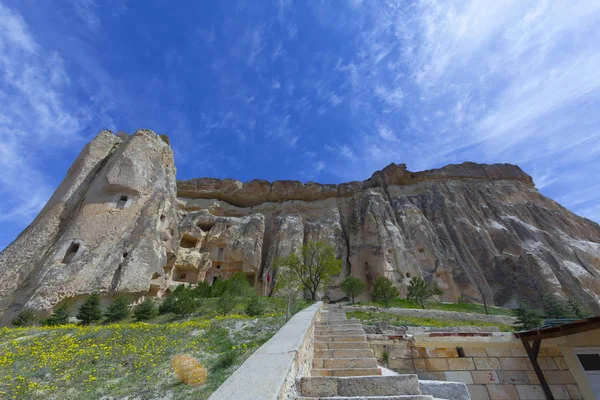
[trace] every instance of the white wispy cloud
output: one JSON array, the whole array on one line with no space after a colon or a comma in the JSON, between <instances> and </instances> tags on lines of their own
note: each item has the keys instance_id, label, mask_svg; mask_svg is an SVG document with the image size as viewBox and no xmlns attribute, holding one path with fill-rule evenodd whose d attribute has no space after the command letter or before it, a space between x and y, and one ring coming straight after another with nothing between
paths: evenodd
<instances>
[{"instance_id":1,"label":"white wispy cloud","mask_svg":"<svg viewBox=\"0 0 600 400\"><path fill-rule=\"evenodd\" d=\"M97 14L97 10L98 6L95 0L76 0L71 2L74 7L77 14L90 30L96 33L101 29L101 21Z\"/></svg>"},{"instance_id":2,"label":"white wispy cloud","mask_svg":"<svg viewBox=\"0 0 600 400\"><path fill-rule=\"evenodd\" d=\"M47 181L46 168L40 161L45 155L73 144L79 147L84 143L77 135L87 118L78 108L64 98L64 94L70 86L70 81L65 71L61 57L56 53L46 51L39 46L20 14L0 3L0 78L3 84L0 93L0 165L0 191L4 200L0 205L0 220L7 220L20 223L27 222L38 212L54 189Z\"/></svg>"},{"instance_id":3,"label":"white wispy cloud","mask_svg":"<svg viewBox=\"0 0 600 400\"><path fill-rule=\"evenodd\" d=\"M563 2L515 0L500 2L426 0L422 2L362 2L343 9L333 7L329 12L344 14L336 19L347 22L345 30L358 44L357 56L340 59L335 69L352 85L348 101L352 105L354 122L360 125L360 133L344 144L353 150L352 169L341 163L338 172L343 179L361 168L366 175L390 162L406 162L411 169L429 168L467 160L482 162L510 162L519 164L532 174L540 189L551 195L568 190L574 191L600 169L600 112L600 44L600 2ZM593 208L565 198L566 205L593 218ZM591 200L600 201L600 190L594 189L585 195ZM389 145L394 138L401 140L402 146L394 148ZM319 13L325 13L326 5L319 4ZM332 29L339 30L339 26L332 21Z\"/></svg>"}]
</instances>

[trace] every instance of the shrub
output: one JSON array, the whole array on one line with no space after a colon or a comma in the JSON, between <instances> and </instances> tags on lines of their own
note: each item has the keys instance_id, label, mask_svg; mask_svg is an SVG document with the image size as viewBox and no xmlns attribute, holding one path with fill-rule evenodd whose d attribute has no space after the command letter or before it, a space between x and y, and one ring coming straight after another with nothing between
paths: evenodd
<instances>
[{"instance_id":1,"label":"shrub","mask_svg":"<svg viewBox=\"0 0 600 400\"><path fill-rule=\"evenodd\" d=\"M110 322L114 322L122 320L130 316L131 312L129 308L129 302L125 296L120 295L115 298L110 305L107 310L105 314L106 319Z\"/></svg>"},{"instance_id":2,"label":"shrub","mask_svg":"<svg viewBox=\"0 0 600 400\"><path fill-rule=\"evenodd\" d=\"M553 318L557 319L566 318L570 318L574 317L573 313L570 306L564 301L560 299L553 295L548 295L543 297L543 308L544 314L546 318Z\"/></svg>"},{"instance_id":3,"label":"shrub","mask_svg":"<svg viewBox=\"0 0 600 400\"><path fill-rule=\"evenodd\" d=\"M373 288L371 294L374 300L379 302L383 302L386 308L389 308L389 304L392 300L398 296L398 292L397 288L393 285L392 281L385 277L381 276L375 280L373 284Z\"/></svg>"},{"instance_id":4,"label":"shrub","mask_svg":"<svg viewBox=\"0 0 600 400\"><path fill-rule=\"evenodd\" d=\"M173 311L176 299L174 293L169 293L171 294L167 295L160 305L158 309L159 314L165 314Z\"/></svg>"},{"instance_id":5,"label":"shrub","mask_svg":"<svg viewBox=\"0 0 600 400\"><path fill-rule=\"evenodd\" d=\"M264 312L265 307L264 304L259 297L260 296L255 295L250 298L250 299L247 304L245 309L245 313L250 316L255 316L262 315Z\"/></svg>"},{"instance_id":6,"label":"shrub","mask_svg":"<svg viewBox=\"0 0 600 400\"><path fill-rule=\"evenodd\" d=\"M22 327L33 326L39 321L36 315L33 310L26 308L19 313L16 318L11 321L14 326Z\"/></svg>"},{"instance_id":7,"label":"shrub","mask_svg":"<svg viewBox=\"0 0 600 400\"><path fill-rule=\"evenodd\" d=\"M416 301L424 310L425 307L424 302L434 295L442 295L443 291L435 284L427 284L423 278L419 277L414 277L410 280L408 288L407 299Z\"/></svg>"},{"instance_id":8,"label":"shrub","mask_svg":"<svg viewBox=\"0 0 600 400\"><path fill-rule=\"evenodd\" d=\"M209 297L213 298L218 297L220 297L227 291L228 287L228 281L226 280L219 279L213 283L210 287L209 293Z\"/></svg>"},{"instance_id":9,"label":"shrub","mask_svg":"<svg viewBox=\"0 0 600 400\"><path fill-rule=\"evenodd\" d=\"M519 303L519 307L513 311L515 316L516 316L517 320L514 326L519 331L524 331L534 329L539 327L543 325L543 320L542 316L538 313L532 310L528 309L524 303Z\"/></svg>"},{"instance_id":10,"label":"shrub","mask_svg":"<svg viewBox=\"0 0 600 400\"><path fill-rule=\"evenodd\" d=\"M226 292L218 299L217 305L217 309L220 314L224 315L228 314L236 308L238 300L233 296L230 293Z\"/></svg>"},{"instance_id":11,"label":"shrub","mask_svg":"<svg viewBox=\"0 0 600 400\"><path fill-rule=\"evenodd\" d=\"M144 321L149 320L157 316L158 311L155 306L153 300L147 297L144 301L135 307L134 312L135 317L136 321Z\"/></svg>"},{"instance_id":12,"label":"shrub","mask_svg":"<svg viewBox=\"0 0 600 400\"><path fill-rule=\"evenodd\" d=\"M171 364L173 371L181 381L192 386L200 386L206 383L207 376L207 372L200 362L193 358L182 354L180 354L173 357Z\"/></svg>"},{"instance_id":13,"label":"shrub","mask_svg":"<svg viewBox=\"0 0 600 400\"><path fill-rule=\"evenodd\" d=\"M206 298L210 297L210 293L211 287L208 283L209 282L201 281L203 282L198 282L197 286L193 290L193 295L197 298Z\"/></svg>"},{"instance_id":14,"label":"shrub","mask_svg":"<svg viewBox=\"0 0 600 400\"><path fill-rule=\"evenodd\" d=\"M226 291L230 293L232 296L243 297L248 297L253 296L254 292L249 283L248 280L244 274L240 272L237 272L227 280L227 287Z\"/></svg>"},{"instance_id":15,"label":"shrub","mask_svg":"<svg viewBox=\"0 0 600 400\"><path fill-rule=\"evenodd\" d=\"M589 317L593 315L593 313L586 308L581 305L578 301L571 297L569 297L568 300L568 305L571 309L573 315L577 318L584 318Z\"/></svg>"},{"instance_id":16,"label":"shrub","mask_svg":"<svg viewBox=\"0 0 600 400\"><path fill-rule=\"evenodd\" d=\"M343 292L351 298L352 305L355 303L355 296L360 295L364 291L366 287L364 282L359 278L351 276L347 276L342 283L341 288Z\"/></svg>"},{"instance_id":17,"label":"shrub","mask_svg":"<svg viewBox=\"0 0 600 400\"><path fill-rule=\"evenodd\" d=\"M385 349L382 353L382 359L383 363L387 365L389 361L389 352L386 350Z\"/></svg>"},{"instance_id":18,"label":"shrub","mask_svg":"<svg viewBox=\"0 0 600 400\"><path fill-rule=\"evenodd\" d=\"M174 304L172 310L175 314L182 316L192 314L197 308L197 304L191 290L187 289L175 294Z\"/></svg>"},{"instance_id":19,"label":"shrub","mask_svg":"<svg viewBox=\"0 0 600 400\"><path fill-rule=\"evenodd\" d=\"M237 358L237 353L233 350L227 350L221 354L216 360L211 369L214 371L216 371L228 368L234 365Z\"/></svg>"},{"instance_id":20,"label":"shrub","mask_svg":"<svg viewBox=\"0 0 600 400\"><path fill-rule=\"evenodd\" d=\"M80 320L82 324L86 325L91 323L96 322L102 319L102 312L100 308L100 297L96 292L90 295L80 307L78 313L76 317Z\"/></svg>"},{"instance_id":21,"label":"shrub","mask_svg":"<svg viewBox=\"0 0 600 400\"><path fill-rule=\"evenodd\" d=\"M60 325L64 325L69 323L69 313L67 304L64 303L58 307L49 318L45 320L45 324L52 326Z\"/></svg>"}]
</instances>

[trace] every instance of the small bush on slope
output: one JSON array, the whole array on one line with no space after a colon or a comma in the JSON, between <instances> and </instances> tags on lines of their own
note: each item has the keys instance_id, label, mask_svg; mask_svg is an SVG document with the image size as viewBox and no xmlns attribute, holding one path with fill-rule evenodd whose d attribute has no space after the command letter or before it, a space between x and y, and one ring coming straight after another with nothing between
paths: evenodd
<instances>
[{"instance_id":1,"label":"small bush on slope","mask_svg":"<svg viewBox=\"0 0 600 400\"><path fill-rule=\"evenodd\" d=\"M105 316L108 322L116 322L125 319L129 317L131 313L129 306L129 302L126 297L121 295L114 299L106 311Z\"/></svg>"},{"instance_id":2,"label":"small bush on slope","mask_svg":"<svg viewBox=\"0 0 600 400\"><path fill-rule=\"evenodd\" d=\"M19 313L17 317L12 320L12 325L19 327L24 327L31 326L35 325L38 321L37 315L35 314L33 310L29 309L24 309Z\"/></svg>"},{"instance_id":3,"label":"small bush on slope","mask_svg":"<svg viewBox=\"0 0 600 400\"><path fill-rule=\"evenodd\" d=\"M53 313L49 318L44 321L45 325L54 326L65 325L69 323L69 315L68 306L66 303L62 303Z\"/></svg>"},{"instance_id":4,"label":"small bush on slope","mask_svg":"<svg viewBox=\"0 0 600 400\"><path fill-rule=\"evenodd\" d=\"M250 298L245 308L245 313L250 316L257 316L263 314L265 308L263 303L261 299L256 295L255 295Z\"/></svg>"},{"instance_id":5,"label":"small bush on slope","mask_svg":"<svg viewBox=\"0 0 600 400\"><path fill-rule=\"evenodd\" d=\"M350 297L352 304L356 303L355 302L355 296L357 296L365 291L366 287L365 283L359 278L351 276L347 276L342 283L341 288L346 295Z\"/></svg>"},{"instance_id":6,"label":"small bush on slope","mask_svg":"<svg viewBox=\"0 0 600 400\"><path fill-rule=\"evenodd\" d=\"M218 312L222 315L226 315L232 312L236 307L238 303L238 299L230 294L231 293L226 292L219 298L217 304L217 308Z\"/></svg>"},{"instance_id":7,"label":"small bush on slope","mask_svg":"<svg viewBox=\"0 0 600 400\"><path fill-rule=\"evenodd\" d=\"M383 303L387 309L388 308L392 300L398 297L398 289L394 286L392 281L385 277L381 276L374 281L372 290L371 295L374 300Z\"/></svg>"},{"instance_id":8,"label":"small bush on slope","mask_svg":"<svg viewBox=\"0 0 600 400\"><path fill-rule=\"evenodd\" d=\"M515 329L518 331L522 331L534 329L539 327L543 325L543 318L540 314L535 311L528 309L524 303L519 303L519 307L513 311L517 319L515 323Z\"/></svg>"},{"instance_id":9,"label":"small bush on slope","mask_svg":"<svg viewBox=\"0 0 600 400\"><path fill-rule=\"evenodd\" d=\"M102 318L102 312L100 306L100 297L96 292L90 295L80 307L78 312L77 317L81 322L82 324L86 325L91 323L100 321Z\"/></svg>"},{"instance_id":10,"label":"small bush on slope","mask_svg":"<svg viewBox=\"0 0 600 400\"><path fill-rule=\"evenodd\" d=\"M145 321L150 320L155 317L159 313L155 306L153 300L147 297L143 302L136 306L134 310L134 314L136 321Z\"/></svg>"}]
</instances>

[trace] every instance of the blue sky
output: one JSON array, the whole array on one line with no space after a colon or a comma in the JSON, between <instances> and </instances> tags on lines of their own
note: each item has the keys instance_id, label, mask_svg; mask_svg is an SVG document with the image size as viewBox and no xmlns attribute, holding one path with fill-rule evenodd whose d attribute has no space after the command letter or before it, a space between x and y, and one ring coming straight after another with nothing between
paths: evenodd
<instances>
[{"instance_id":1,"label":"blue sky","mask_svg":"<svg viewBox=\"0 0 600 400\"><path fill-rule=\"evenodd\" d=\"M179 179L207 176L248 180L255 178L311 180L330 183L364 179L391 162L404 163L413 171L467 161L516 163L533 176L539 190L584 217L600 220L600 1L421 1L191 1L187 2L94 0L66 1L0 0L0 248L7 246L36 215L63 177L84 144L104 128L131 133L142 127L169 134L175 152Z\"/></svg>"}]
</instances>

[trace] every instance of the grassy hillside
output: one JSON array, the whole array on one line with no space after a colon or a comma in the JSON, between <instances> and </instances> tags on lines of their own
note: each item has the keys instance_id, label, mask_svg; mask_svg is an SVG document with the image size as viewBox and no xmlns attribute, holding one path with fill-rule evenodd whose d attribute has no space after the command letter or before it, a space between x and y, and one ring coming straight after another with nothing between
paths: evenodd
<instances>
[{"instance_id":1,"label":"grassy hillside","mask_svg":"<svg viewBox=\"0 0 600 400\"><path fill-rule=\"evenodd\" d=\"M141 399L169 398L174 399L192 398L205 399L221 384L246 357L275 333L280 326L281 318L273 313L257 318L235 315L210 319L194 319L181 322L161 323L129 323L100 326L79 326L69 325L54 327L0 329L0 398L15 399L61 399L122 398L130 396ZM170 359L180 352L194 357L209 369L207 385L200 388L184 385L170 372Z\"/></svg>"},{"instance_id":2,"label":"grassy hillside","mask_svg":"<svg viewBox=\"0 0 600 400\"><path fill-rule=\"evenodd\" d=\"M424 317L418 317L400 316L386 312L348 311L346 314L348 318L357 318L364 324L375 324L383 322L396 326L413 326L436 327L450 327L467 326L490 327L497 327L502 331L511 331L514 329L510 326L501 324L467 320L442 320Z\"/></svg>"},{"instance_id":3,"label":"grassy hillside","mask_svg":"<svg viewBox=\"0 0 600 400\"><path fill-rule=\"evenodd\" d=\"M139 399L205 399L256 349L274 335L285 322L285 300L272 298L263 300L266 310L262 315L253 317L243 315L244 303L238 304L232 314L224 316L217 312L218 299L203 299L191 317L184 318L168 313L147 322L133 322L131 318L121 323L85 326L70 325L0 329L0 399L108 399L134 398ZM209 372L206 385L199 387L184 385L171 371L171 358L177 354L186 354L199 360ZM306 302L299 302L296 311L307 306Z\"/></svg>"},{"instance_id":4,"label":"grassy hillside","mask_svg":"<svg viewBox=\"0 0 600 400\"><path fill-rule=\"evenodd\" d=\"M427 302L426 307L427 309L447 311L451 311L471 313L485 314L485 310L483 304L463 303L461 302L455 303ZM397 298L390 302L390 307L406 308L417 309L421 308L417 302L401 298ZM501 315L512 316L514 315L512 310L504 308L488 306L489 315ZM382 303L372 302L362 302L356 304L362 306L374 306L381 307Z\"/></svg>"}]
</instances>

